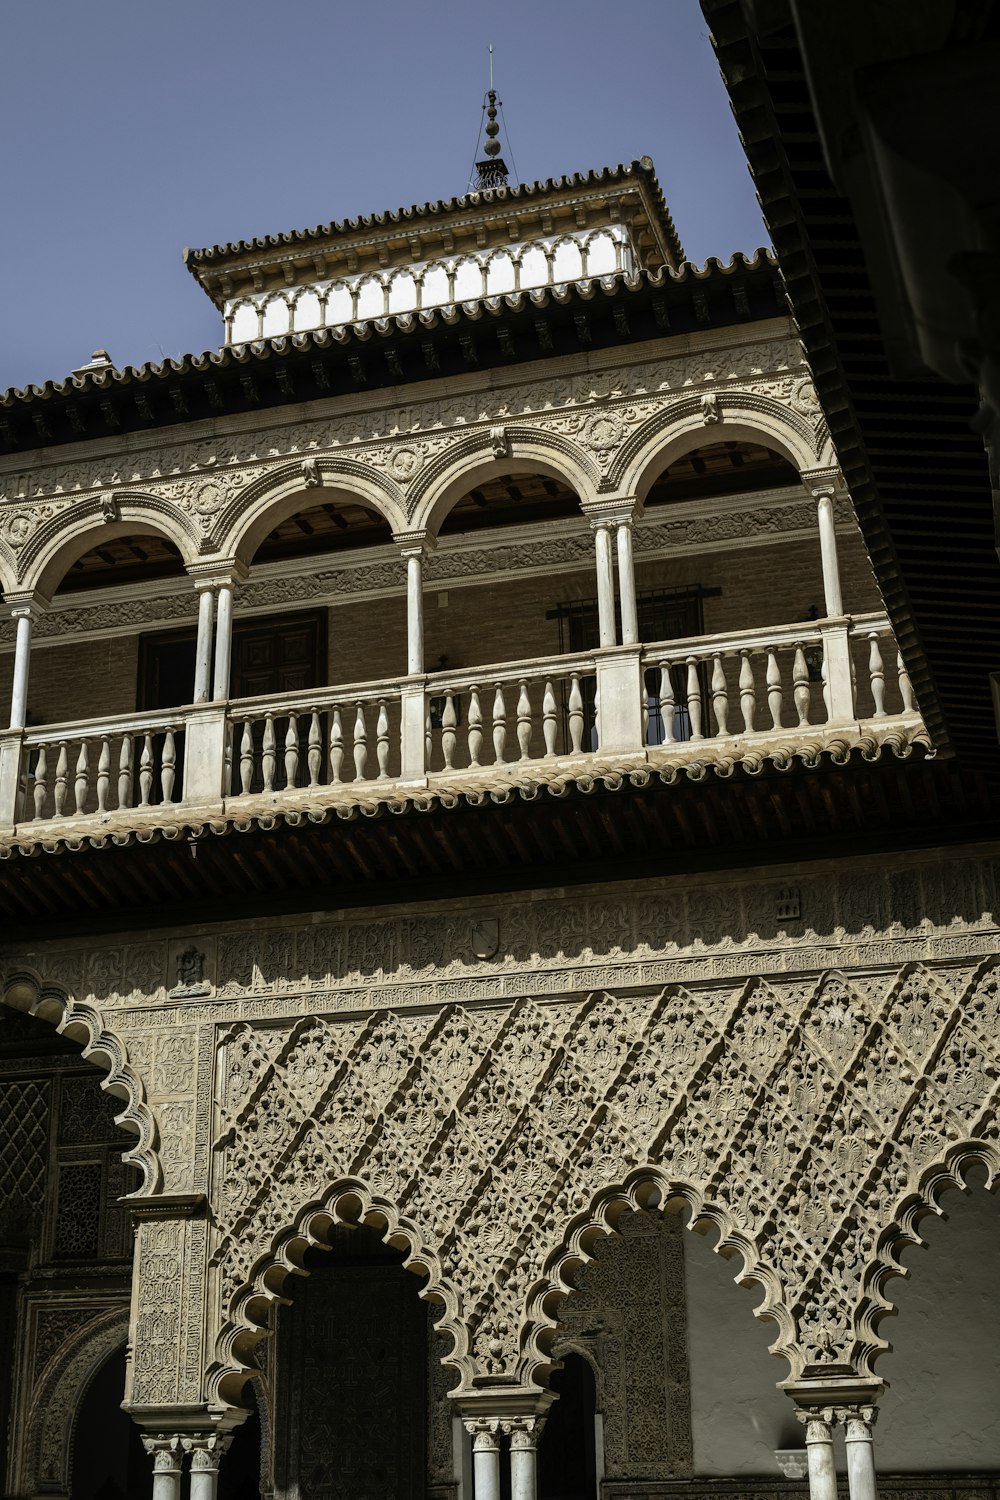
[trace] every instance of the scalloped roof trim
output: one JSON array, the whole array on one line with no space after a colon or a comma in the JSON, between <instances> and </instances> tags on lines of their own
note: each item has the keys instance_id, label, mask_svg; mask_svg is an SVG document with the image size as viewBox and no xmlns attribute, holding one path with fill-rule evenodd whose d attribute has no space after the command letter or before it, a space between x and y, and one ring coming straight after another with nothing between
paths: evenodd
<instances>
[{"instance_id":1,"label":"scalloped roof trim","mask_svg":"<svg viewBox=\"0 0 1000 1500\"><path fill-rule=\"evenodd\" d=\"M772 250L760 247L750 257L738 251L726 262L710 256L701 268L685 260L677 272L665 267L653 271L621 272L603 278L555 284L501 296L495 296L408 313L254 341L120 369L111 368L19 388L11 387L0 394L0 406L7 407L92 391L105 391L117 386L163 379L270 358L272 354L328 348L332 343L368 342L373 330L382 337L436 327L439 322L451 325L461 320L479 321L485 313L495 317L506 311L519 311L527 306L544 307L550 298L564 304L575 297L584 302L592 299L598 288L610 297L622 290L634 293L646 286L658 288L670 282L707 281L718 275L731 276L739 271L758 270L763 264L777 269L777 260Z\"/></svg>"}]
</instances>

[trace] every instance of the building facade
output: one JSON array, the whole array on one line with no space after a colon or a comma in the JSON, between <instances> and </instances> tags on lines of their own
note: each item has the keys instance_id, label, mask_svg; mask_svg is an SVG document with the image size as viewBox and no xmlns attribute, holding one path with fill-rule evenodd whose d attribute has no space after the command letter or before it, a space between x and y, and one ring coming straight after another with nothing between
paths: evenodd
<instances>
[{"instance_id":1,"label":"building facade","mask_svg":"<svg viewBox=\"0 0 1000 1500\"><path fill-rule=\"evenodd\" d=\"M894 634L772 259L687 265L649 161L187 256L226 321L219 352L123 371L101 353L63 384L6 393L0 459L0 578L10 617L0 640L11 726L0 738L3 1023L0 1027L0 1318L12 1356L0 1379L8 1496L340 1496L479 1500L795 1492L826 1500L844 1433L851 1500L874 1496L873 1428L881 1397L893 1412L879 1460L898 1490L993 1493L989 1444L930 1441L919 1403L887 1394L880 1362L905 1251L946 1190L997 1169L997 863L976 844L977 808L946 766L913 688L917 649ZM992 1347L973 1317L967 1343L988 1366ZM990 1237L974 1214L963 1229L971 1245Z\"/></svg>"}]
</instances>

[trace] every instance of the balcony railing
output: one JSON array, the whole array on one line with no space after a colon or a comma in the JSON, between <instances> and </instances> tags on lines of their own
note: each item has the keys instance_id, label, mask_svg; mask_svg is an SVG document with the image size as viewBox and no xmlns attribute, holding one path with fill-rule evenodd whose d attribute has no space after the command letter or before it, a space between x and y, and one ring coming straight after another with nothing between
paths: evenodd
<instances>
[{"instance_id":1,"label":"balcony railing","mask_svg":"<svg viewBox=\"0 0 1000 1500\"><path fill-rule=\"evenodd\" d=\"M293 808L386 801L453 792L479 793L630 771L641 765L661 771L714 765L727 773L739 761L757 770L767 758L786 765L796 754L813 763L824 750L841 760L855 748L874 755L888 741L899 754L928 741L887 619L865 615L521 661L384 681L13 731L0 738L0 829L35 840L156 826L179 813L240 818Z\"/></svg>"}]
</instances>

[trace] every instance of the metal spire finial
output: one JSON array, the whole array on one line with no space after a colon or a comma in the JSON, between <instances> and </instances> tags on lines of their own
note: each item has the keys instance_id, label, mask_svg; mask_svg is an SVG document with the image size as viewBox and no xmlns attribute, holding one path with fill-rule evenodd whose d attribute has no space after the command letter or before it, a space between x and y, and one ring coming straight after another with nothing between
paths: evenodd
<instances>
[{"instance_id":1,"label":"metal spire finial","mask_svg":"<svg viewBox=\"0 0 1000 1500\"><path fill-rule=\"evenodd\" d=\"M485 132L487 138L484 149L485 159L476 163L477 177L475 187L480 190L497 188L508 185L509 171L500 154L501 146L499 141L500 127L497 119L498 104L493 75L493 45L489 44L490 84L484 104L487 120Z\"/></svg>"}]
</instances>

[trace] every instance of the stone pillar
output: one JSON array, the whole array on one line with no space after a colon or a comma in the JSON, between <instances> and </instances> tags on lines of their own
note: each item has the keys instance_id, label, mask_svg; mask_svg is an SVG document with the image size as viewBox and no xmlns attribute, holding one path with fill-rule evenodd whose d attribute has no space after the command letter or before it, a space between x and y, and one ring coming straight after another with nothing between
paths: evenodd
<instances>
[{"instance_id":1,"label":"stone pillar","mask_svg":"<svg viewBox=\"0 0 1000 1500\"><path fill-rule=\"evenodd\" d=\"M510 1452L511 1500L537 1500L537 1448L545 1418L533 1417L510 1419L504 1423L504 1431L509 1434Z\"/></svg>"},{"instance_id":2,"label":"stone pillar","mask_svg":"<svg viewBox=\"0 0 1000 1500\"><path fill-rule=\"evenodd\" d=\"M195 704L208 702L211 675L212 633L214 598L214 586L210 580L198 580L195 585L199 593L199 604L194 686L192 700Z\"/></svg>"},{"instance_id":3,"label":"stone pillar","mask_svg":"<svg viewBox=\"0 0 1000 1500\"><path fill-rule=\"evenodd\" d=\"M407 674L412 676L424 673L424 638L423 589L422 565L424 557L434 549L434 539L427 531L419 531L393 534L406 563L407 575Z\"/></svg>"},{"instance_id":4,"label":"stone pillar","mask_svg":"<svg viewBox=\"0 0 1000 1500\"><path fill-rule=\"evenodd\" d=\"M829 1407L821 1408L797 1409L797 1417L804 1426L807 1453L810 1500L837 1500L837 1479L834 1459L833 1436L834 1410Z\"/></svg>"},{"instance_id":5,"label":"stone pillar","mask_svg":"<svg viewBox=\"0 0 1000 1500\"><path fill-rule=\"evenodd\" d=\"M212 694L213 700L221 700L229 698L234 584L231 579L219 583L215 633L215 655Z\"/></svg>"},{"instance_id":6,"label":"stone pillar","mask_svg":"<svg viewBox=\"0 0 1000 1500\"><path fill-rule=\"evenodd\" d=\"M617 645L617 631L615 615L614 578L610 531L611 521L605 517L599 517L592 522L595 534L599 631L599 645L603 647Z\"/></svg>"},{"instance_id":7,"label":"stone pillar","mask_svg":"<svg viewBox=\"0 0 1000 1500\"><path fill-rule=\"evenodd\" d=\"M152 1500L180 1500L181 1492L182 1450L181 1438L177 1435L142 1436L143 1447L153 1460L153 1481Z\"/></svg>"},{"instance_id":8,"label":"stone pillar","mask_svg":"<svg viewBox=\"0 0 1000 1500\"><path fill-rule=\"evenodd\" d=\"M877 1500L877 1491L873 1447L873 1430L877 1416L877 1408L870 1403L838 1409L837 1418L845 1424L845 1435L849 1492L850 1500Z\"/></svg>"},{"instance_id":9,"label":"stone pillar","mask_svg":"<svg viewBox=\"0 0 1000 1500\"><path fill-rule=\"evenodd\" d=\"M620 602L622 629L622 645L635 644L639 638L632 538L632 518L618 521L616 529Z\"/></svg>"},{"instance_id":10,"label":"stone pillar","mask_svg":"<svg viewBox=\"0 0 1000 1500\"><path fill-rule=\"evenodd\" d=\"M35 610L31 604L17 604L11 609L12 617L16 622L16 639L10 719L10 728L19 730L24 728L26 720L31 644Z\"/></svg>"},{"instance_id":11,"label":"stone pillar","mask_svg":"<svg viewBox=\"0 0 1000 1500\"><path fill-rule=\"evenodd\" d=\"M473 1435L473 1452L474 1500L500 1500L500 1454L498 1434L500 1424L498 1420L477 1418L465 1422L466 1429Z\"/></svg>"},{"instance_id":12,"label":"stone pillar","mask_svg":"<svg viewBox=\"0 0 1000 1500\"><path fill-rule=\"evenodd\" d=\"M825 616L838 619L844 613L840 578L835 521L835 499L841 482L837 470L818 470L804 473L801 478L817 504L817 508L825 607Z\"/></svg>"},{"instance_id":13,"label":"stone pillar","mask_svg":"<svg viewBox=\"0 0 1000 1500\"><path fill-rule=\"evenodd\" d=\"M216 1500L219 1465L231 1442L231 1435L215 1432L202 1436L184 1437L183 1447L191 1454L190 1467L190 1500Z\"/></svg>"}]
</instances>

